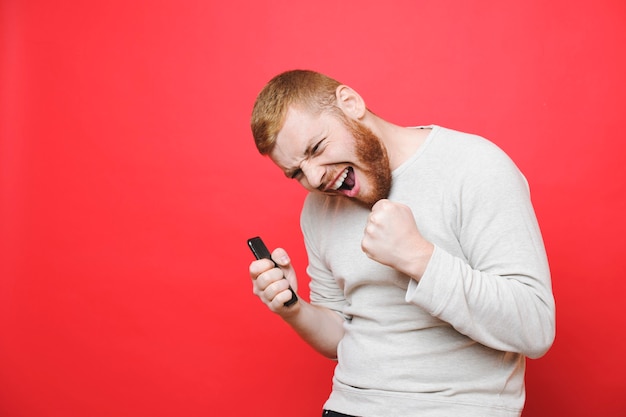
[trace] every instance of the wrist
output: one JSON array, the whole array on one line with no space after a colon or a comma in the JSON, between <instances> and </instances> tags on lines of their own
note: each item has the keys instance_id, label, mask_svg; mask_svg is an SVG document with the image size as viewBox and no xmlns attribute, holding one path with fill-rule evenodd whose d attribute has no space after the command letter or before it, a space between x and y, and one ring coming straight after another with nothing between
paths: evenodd
<instances>
[{"instance_id":1,"label":"wrist","mask_svg":"<svg viewBox=\"0 0 626 417\"><path fill-rule=\"evenodd\" d=\"M434 245L429 242L425 242L422 248L415 252L415 257L411 259L407 266L405 271L402 271L406 274L416 281L419 282L426 270L434 251Z\"/></svg>"}]
</instances>

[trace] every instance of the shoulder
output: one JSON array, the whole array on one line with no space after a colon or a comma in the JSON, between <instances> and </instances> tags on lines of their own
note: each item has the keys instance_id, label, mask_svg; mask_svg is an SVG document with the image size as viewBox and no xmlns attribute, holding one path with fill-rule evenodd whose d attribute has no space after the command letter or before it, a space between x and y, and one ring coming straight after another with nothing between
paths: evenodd
<instances>
[{"instance_id":1,"label":"shoulder","mask_svg":"<svg viewBox=\"0 0 626 417\"><path fill-rule=\"evenodd\" d=\"M505 152L500 147L490 140L477 134L463 132L447 128L439 127L436 131L436 141L445 146L449 151L466 156L477 156L483 154L491 156L506 156Z\"/></svg>"},{"instance_id":2,"label":"shoulder","mask_svg":"<svg viewBox=\"0 0 626 417\"><path fill-rule=\"evenodd\" d=\"M464 170L465 174L474 173L478 175L491 175L503 171L517 172L518 169L514 162L505 151L492 141L482 136L475 134L462 132L451 129L439 127L433 141L433 150L439 153L441 158L446 160L455 166L460 170Z\"/></svg>"}]
</instances>

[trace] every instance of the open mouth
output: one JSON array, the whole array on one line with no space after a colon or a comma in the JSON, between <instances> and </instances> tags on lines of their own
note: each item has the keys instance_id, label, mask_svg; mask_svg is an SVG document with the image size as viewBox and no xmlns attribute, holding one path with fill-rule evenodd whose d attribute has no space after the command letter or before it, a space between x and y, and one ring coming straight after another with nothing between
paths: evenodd
<instances>
[{"instance_id":1,"label":"open mouth","mask_svg":"<svg viewBox=\"0 0 626 417\"><path fill-rule=\"evenodd\" d=\"M333 191L344 190L349 191L354 187L355 183L354 172L352 167L347 167L337 178L333 184L328 188Z\"/></svg>"}]
</instances>

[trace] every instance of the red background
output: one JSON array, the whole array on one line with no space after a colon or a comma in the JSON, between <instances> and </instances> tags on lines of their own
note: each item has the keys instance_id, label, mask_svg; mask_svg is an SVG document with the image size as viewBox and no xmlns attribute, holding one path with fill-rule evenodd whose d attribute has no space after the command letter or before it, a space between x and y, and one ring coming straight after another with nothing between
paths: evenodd
<instances>
[{"instance_id":1,"label":"red background","mask_svg":"<svg viewBox=\"0 0 626 417\"><path fill-rule=\"evenodd\" d=\"M436 124L487 136L511 155L528 177L551 263L557 306L557 340L546 357L528 363L526 416L622 416L626 414L624 280L626 147L624 143L626 4L621 0L571 1L413 1L358 2L327 0L305 3L290 1L41 1L3 0L0 4L0 187L0 416L7 417L278 415L318 416L330 388L333 363L318 356L253 297L246 270L251 257L244 240L260 233L271 247L284 246L298 265L301 287L306 288L305 255L297 220L304 193L255 151L247 124L253 100L266 81L281 70L307 67L328 73L358 90L376 113L400 125Z\"/></svg>"}]
</instances>

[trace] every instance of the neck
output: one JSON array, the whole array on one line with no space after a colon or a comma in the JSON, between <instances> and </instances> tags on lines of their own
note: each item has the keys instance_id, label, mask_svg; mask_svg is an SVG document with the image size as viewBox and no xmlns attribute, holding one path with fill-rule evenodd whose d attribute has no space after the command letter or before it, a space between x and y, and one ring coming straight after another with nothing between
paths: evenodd
<instances>
[{"instance_id":1,"label":"neck","mask_svg":"<svg viewBox=\"0 0 626 417\"><path fill-rule=\"evenodd\" d=\"M375 134L380 138L387 150L390 163L390 167L393 171L401 165L415 153L425 141L431 129L421 129L402 127L388 122L374 115L370 127Z\"/></svg>"}]
</instances>

